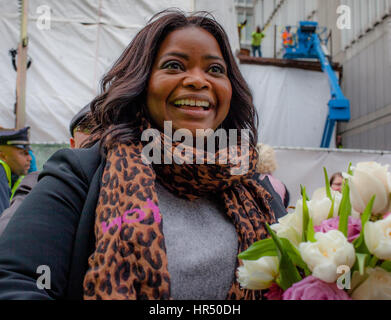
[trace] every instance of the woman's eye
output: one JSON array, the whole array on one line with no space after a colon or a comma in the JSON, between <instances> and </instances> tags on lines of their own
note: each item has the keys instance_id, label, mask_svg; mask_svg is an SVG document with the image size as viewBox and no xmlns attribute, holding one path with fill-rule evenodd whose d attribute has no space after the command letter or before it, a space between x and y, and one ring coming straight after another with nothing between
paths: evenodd
<instances>
[{"instance_id":1,"label":"woman's eye","mask_svg":"<svg viewBox=\"0 0 391 320\"><path fill-rule=\"evenodd\" d=\"M215 73L219 73L223 74L225 73L225 69L221 66L217 65L214 65L210 67L208 71L208 72Z\"/></svg>"},{"instance_id":2,"label":"woman's eye","mask_svg":"<svg viewBox=\"0 0 391 320\"><path fill-rule=\"evenodd\" d=\"M171 61L172 62L169 62L165 63L162 67L163 69L176 70L183 70L182 65L180 63Z\"/></svg>"}]
</instances>

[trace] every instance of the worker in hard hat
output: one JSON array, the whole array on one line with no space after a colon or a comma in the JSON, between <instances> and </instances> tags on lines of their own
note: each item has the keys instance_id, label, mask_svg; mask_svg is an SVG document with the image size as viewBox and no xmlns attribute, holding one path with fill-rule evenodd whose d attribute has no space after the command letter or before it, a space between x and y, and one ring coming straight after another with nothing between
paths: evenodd
<instances>
[{"instance_id":1,"label":"worker in hard hat","mask_svg":"<svg viewBox=\"0 0 391 320\"><path fill-rule=\"evenodd\" d=\"M291 32L291 26L287 26L282 34L283 46L285 48L287 48L293 46L293 36Z\"/></svg>"},{"instance_id":2,"label":"worker in hard hat","mask_svg":"<svg viewBox=\"0 0 391 320\"><path fill-rule=\"evenodd\" d=\"M251 42L252 49L252 53L255 58L257 51L259 57L262 57L261 44L262 40L265 36L265 35L261 30L259 26L257 26L256 31L255 30L252 34L252 44Z\"/></svg>"}]
</instances>

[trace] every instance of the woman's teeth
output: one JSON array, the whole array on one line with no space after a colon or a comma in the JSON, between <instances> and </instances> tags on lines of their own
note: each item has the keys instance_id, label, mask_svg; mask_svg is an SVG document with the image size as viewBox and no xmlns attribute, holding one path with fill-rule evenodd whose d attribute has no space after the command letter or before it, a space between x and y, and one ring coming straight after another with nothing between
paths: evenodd
<instances>
[{"instance_id":1,"label":"woman's teeth","mask_svg":"<svg viewBox=\"0 0 391 320\"><path fill-rule=\"evenodd\" d=\"M192 106L201 107L205 110L208 110L210 107L210 103L207 101L196 100L188 99L181 99L183 100L178 100L174 101L174 105L178 107L183 106Z\"/></svg>"}]
</instances>

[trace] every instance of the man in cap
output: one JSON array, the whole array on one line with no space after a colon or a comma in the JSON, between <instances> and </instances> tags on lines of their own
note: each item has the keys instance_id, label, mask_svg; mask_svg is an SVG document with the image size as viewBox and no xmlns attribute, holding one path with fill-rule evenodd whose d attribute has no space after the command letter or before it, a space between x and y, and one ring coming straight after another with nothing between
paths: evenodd
<instances>
[{"instance_id":1,"label":"man in cap","mask_svg":"<svg viewBox=\"0 0 391 320\"><path fill-rule=\"evenodd\" d=\"M30 167L31 157L29 153L29 142L28 133L29 127L18 130L10 130L8 129L0 131L0 213L10 206L9 204L17 187L20 183L24 175L26 175Z\"/></svg>"},{"instance_id":2,"label":"man in cap","mask_svg":"<svg viewBox=\"0 0 391 320\"><path fill-rule=\"evenodd\" d=\"M36 171L28 174L23 180L18 188L17 188L10 204L10 207L3 211L0 211L0 237L16 210L35 185L36 185L38 181L38 177L40 172ZM70 148L80 148L82 144L89 136L89 131L93 125L92 119L90 119L90 109L89 104L82 109L72 118L69 129L71 134L70 143Z\"/></svg>"},{"instance_id":3,"label":"man in cap","mask_svg":"<svg viewBox=\"0 0 391 320\"><path fill-rule=\"evenodd\" d=\"M88 104L82 108L71 120L69 128L71 136L70 141L70 146L73 150L73 148L80 148L82 144L90 135L90 130L92 129L93 125L92 119L89 118L91 113L90 108L90 104Z\"/></svg>"}]
</instances>

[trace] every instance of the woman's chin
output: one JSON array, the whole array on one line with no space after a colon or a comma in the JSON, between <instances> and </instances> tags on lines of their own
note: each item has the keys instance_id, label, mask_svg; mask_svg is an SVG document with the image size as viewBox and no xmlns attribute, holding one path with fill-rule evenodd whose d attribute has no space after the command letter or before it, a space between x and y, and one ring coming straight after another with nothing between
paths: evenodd
<instances>
[{"instance_id":1,"label":"woman's chin","mask_svg":"<svg viewBox=\"0 0 391 320\"><path fill-rule=\"evenodd\" d=\"M214 129L209 126L205 125L193 124L186 123L188 124L183 124L176 126L174 122L173 127L173 136L176 132L176 135L184 136L188 136L189 135L193 138L200 137L204 137L214 133Z\"/></svg>"}]
</instances>

